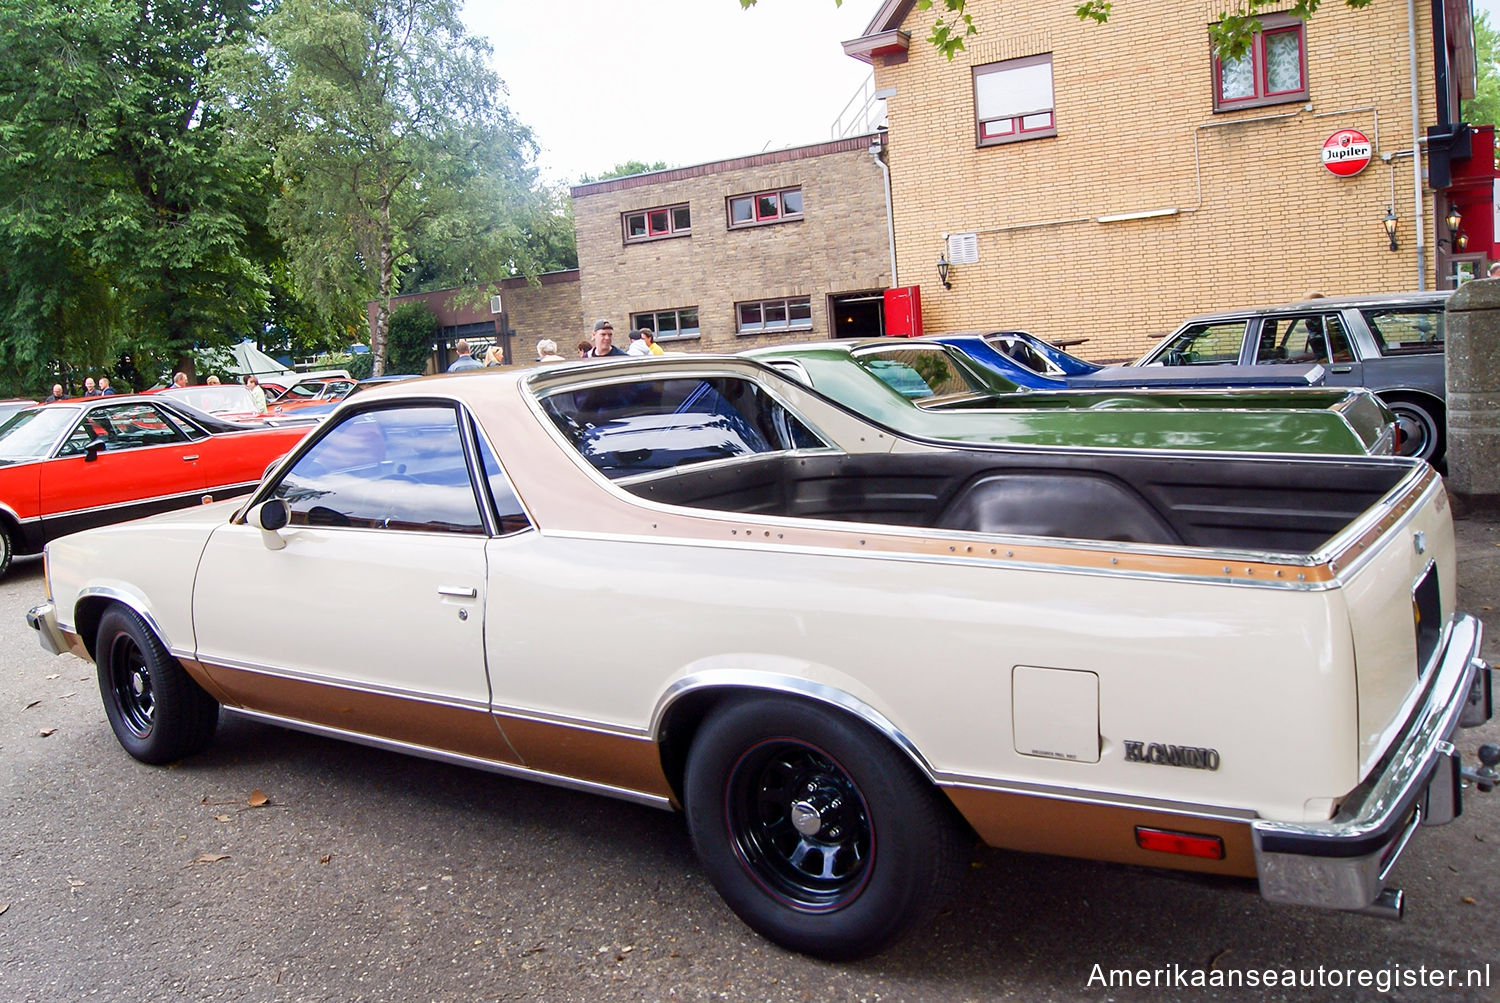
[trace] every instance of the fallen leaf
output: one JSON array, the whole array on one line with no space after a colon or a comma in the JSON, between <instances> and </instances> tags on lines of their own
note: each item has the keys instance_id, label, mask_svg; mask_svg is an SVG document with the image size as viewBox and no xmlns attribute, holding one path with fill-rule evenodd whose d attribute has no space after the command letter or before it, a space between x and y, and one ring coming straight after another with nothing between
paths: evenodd
<instances>
[{"instance_id":1,"label":"fallen leaf","mask_svg":"<svg viewBox=\"0 0 1500 1003\"><path fill-rule=\"evenodd\" d=\"M76 691L72 691L61 694L59 697L63 699L70 698L76 695Z\"/></svg>"},{"instance_id":2,"label":"fallen leaf","mask_svg":"<svg viewBox=\"0 0 1500 1003\"><path fill-rule=\"evenodd\" d=\"M42 702L39 700L34 700L24 705L23 710L30 709L40 704Z\"/></svg>"},{"instance_id":3,"label":"fallen leaf","mask_svg":"<svg viewBox=\"0 0 1500 1003\"><path fill-rule=\"evenodd\" d=\"M67 882L71 888L83 887L86 883L85 881L79 879L69 878Z\"/></svg>"},{"instance_id":4,"label":"fallen leaf","mask_svg":"<svg viewBox=\"0 0 1500 1003\"><path fill-rule=\"evenodd\" d=\"M205 853L200 855L191 862L195 864L204 863L215 863L229 858L229 854L215 854Z\"/></svg>"},{"instance_id":5,"label":"fallen leaf","mask_svg":"<svg viewBox=\"0 0 1500 1003\"><path fill-rule=\"evenodd\" d=\"M1462 903L1471 905L1476 904L1476 899L1471 896L1464 896L1460 899Z\"/></svg>"},{"instance_id":6,"label":"fallen leaf","mask_svg":"<svg viewBox=\"0 0 1500 1003\"><path fill-rule=\"evenodd\" d=\"M0 904L0 916L7 912L10 907L10 903L4 902Z\"/></svg>"},{"instance_id":7,"label":"fallen leaf","mask_svg":"<svg viewBox=\"0 0 1500 1003\"><path fill-rule=\"evenodd\" d=\"M331 854L325 854L319 858L319 864L328 864L331 860Z\"/></svg>"},{"instance_id":8,"label":"fallen leaf","mask_svg":"<svg viewBox=\"0 0 1500 1003\"><path fill-rule=\"evenodd\" d=\"M54 727L50 728L43 728L38 731L38 735L41 737L49 737L58 730Z\"/></svg>"},{"instance_id":9,"label":"fallen leaf","mask_svg":"<svg viewBox=\"0 0 1500 1003\"><path fill-rule=\"evenodd\" d=\"M249 797L248 804L252 807L257 807L265 805L270 801L269 797L262 791L258 789L253 789Z\"/></svg>"},{"instance_id":10,"label":"fallen leaf","mask_svg":"<svg viewBox=\"0 0 1500 1003\"><path fill-rule=\"evenodd\" d=\"M218 814L214 816L215 820L222 823L228 823L232 818L226 814Z\"/></svg>"},{"instance_id":11,"label":"fallen leaf","mask_svg":"<svg viewBox=\"0 0 1500 1003\"><path fill-rule=\"evenodd\" d=\"M60 674L56 673L45 675L46 680L52 680L60 678Z\"/></svg>"}]
</instances>

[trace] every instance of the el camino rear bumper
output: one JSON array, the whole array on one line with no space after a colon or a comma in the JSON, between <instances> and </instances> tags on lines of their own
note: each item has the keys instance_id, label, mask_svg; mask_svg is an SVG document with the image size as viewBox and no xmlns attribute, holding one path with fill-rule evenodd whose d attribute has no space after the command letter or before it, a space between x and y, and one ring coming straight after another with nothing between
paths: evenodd
<instances>
[{"instance_id":1,"label":"el camino rear bumper","mask_svg":"<svg viewBox=\"0 0 1500 1003\"><path fill-rule=\"evenodd\" d=\"M1482 628L1478 620L1460 613L1452 623L1446 645L1422 705L1414 712L1404 736L1396 743L1378 771L1347 800L1332 820L1316 823L1295 823L1261 820L1251 823L1260 892L1269 901L1343 909L1365 909L1381 898L1385 878L1418 825L1447 823L1461 811L1460 757L1449 741L1457 729L1485 723L1492 714L1490 668L1479 656Z\"/></svg>"}]
</instances>

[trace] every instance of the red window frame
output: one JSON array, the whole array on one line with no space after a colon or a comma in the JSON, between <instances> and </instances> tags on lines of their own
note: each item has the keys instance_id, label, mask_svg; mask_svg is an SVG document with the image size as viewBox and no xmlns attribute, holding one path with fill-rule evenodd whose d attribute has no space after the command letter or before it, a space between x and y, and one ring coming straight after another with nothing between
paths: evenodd
<instances>
[{"instance_id":1,"label":"red window frame","mask_svg":"<svg viewBox=\"0 0 1500 1003\"><path fill-rule=\"evenodd\" d=\"M785 187L731 196L726 199L726 220L729 228L743 228L799 220L804 218L802 211L789 211L786 206L785 195L794 192L800 194L802 190L801 186ZM748 202L751 210L750 219L737 222L734 215L734 204ZM770 211L762 212L762 200L772 200L773 207Z\"/></svg>"},{"instance_id":2,"label":"red window frame","mask_svg":"<svg viewBox=\"0 0 1500 1003\"><path fill-rule=\"evenodd\" d=\"M1225 98L1222 91L1223 85L1222 62L1216 54L1212 54L1212 73L1214 108L1216 112L1242 109L1303 100L1309 96L1307 49L1307 41L1304 22L1294 15L1265 15L1261 16L1262 29L1253 36L1247 55L1251 58L1255 93L1244 98ZM1270 91L1269 66L1266 56L1266 40L1268 36L1290 34L1296 34L1298 45L1299 86L1293 89Z\"/></svg>"},{"instance_id":3,"label":"red window frame","mask_svg":"<svg viewBox=\"0 0 1500 1003\"><path fill-rule=\"evenodd\" d=\"M981 77L1044 65L1051 80L1053 69L1052 53L1049 52L976 66L971 69L971 85L973 92L976 135L976 145L982 147L1000 145L1025 140L1046 138L1057 135L1055 79L1053 80L1052 107L1044 111L1035 111L1017 115L980 118L979 83ZM1004 123L1010 127L1005 131L991 131L991 126ZM1026 124L1028 119L1037 119L1046 116L1045 123Z\"/></svg>"},{"instance_id":4,"label":"red window frame","mask_svg":"<svg viewBox=\"0 0 1500 1003\"><path fill-rule=\"evenodd\" d=\"M628 211L621 214L622 235L624 243L628 244L691 235L691 220L689 206L687 202L645 209ZM677 220L680 211L689 211L688 226L678 226ZM639 219L644 233L631 234L631 219Z\"/></svg>"}]
</instances>

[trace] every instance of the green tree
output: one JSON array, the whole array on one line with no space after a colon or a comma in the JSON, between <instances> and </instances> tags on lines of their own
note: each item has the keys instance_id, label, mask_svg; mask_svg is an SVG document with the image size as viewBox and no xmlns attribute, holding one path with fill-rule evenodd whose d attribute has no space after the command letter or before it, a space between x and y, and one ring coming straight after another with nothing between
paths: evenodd
<instances>
[{"instance_id":1,"label":"green tree","mask_svg":"<svg viewBox=\"0 0 1500 1003\"><path fill-rule=\"evenodd\" d=\"M256 165L226 143L223 114L205 83L211 55L218 42L245 36L255 0L201 0L193 4L142 3L138 0L0 0L0 249L5 258L0 315L0 349L14 378L39 388L71 364L96 367L132 345L138 361L154 368L191 365L191 348L221 344L251 327L264 311L265 273L251 248L253 221L264 216Z\"/></svg>"},{"instance_id":2,"label":"green tree","mask_svg":"<svg viewBox=\"0 0 1500 1003\"><path fill-rule=\"evenodd\" d=\"M1238 58L1244 55L1255 32L1260 30L1258 15L1269 8L1281 9L1282 0L1239 0L1236 9L1225 13L1220 21L1209 30L1219 55L1224 58ZM935 21L933 33L927 40L951 61L959 50L965 50L965 39L978 33L972 17L966 10L967 0L917 0L915 8L926 11L938 5L945 13ZM1076 0L1075 13L1081 19L1104 23L1108 21L1113 11L1113 0ZM1286 11L1304 20L1311 18L1323 0L1295 0ZM1343 0L1349 8L1360 9L1368 6L1372 0ZM738 0L743 8L751 8L758 0ZM836 6L841 6L843 0L834 0Z\"/></svg>"},{"instance_id":3,"label":"green tree","mask_svg":"<svg viewBox=\"0 0 1500 1003\"><path fill-rule=\"evenodd\" d=\"M579 184L586 184L598 181L670 169L665 162L659 161L649 164L642 161L632 160L623 162L597 176L585 175L580 177Z\"/></svg>"},{"instance_id":4,"label":"green tree","mask_svg":"<svg viewBox=\"0 0 1500 1003\"><path fill-rule=\"evenodd\" d=\"M378 302L371 344L377 374L383 371L391 299L400 291L401 272L423 258L438 271L468 271L481 280L536 272L538 262L527 243L524 221L537 205L533 139L502 105L500 80L486 67L488 44L468 34L460 21L458 0L282 0L261 22L262 36L226 64L226 85L243 95L242 131L263 149L273 149L281 196L271 209L272 228L284 246L297 289L336 322L362 325L366 300Z\"/></svg>"},{"instance_id":5,"label":"green tree","mask_svg":"<svg viewBox=\"0 0 1500 1003\"><path fill-rule=\"evenodd\" d=\"M1475 96L1464 103L1462 113L1463 120L1471 124L1500 124L1500 66L1496 63L1500 54L1500 32L1490 25L1487 13L1478 13L1473 20L1477 68L1478 72Z\"/></svg>"},{"instance_id":6,"label":"green tree","mask_svg":"<svg viewBox=\"0 0 1500 1003\"><path fill-rule=\"evenodd\" d=\"M422 301L404 303L393 311L389 327L387 369L396 374L423 374L431 354L431 347L441 333L439 320Z\"/></svg>"}]
</instances>

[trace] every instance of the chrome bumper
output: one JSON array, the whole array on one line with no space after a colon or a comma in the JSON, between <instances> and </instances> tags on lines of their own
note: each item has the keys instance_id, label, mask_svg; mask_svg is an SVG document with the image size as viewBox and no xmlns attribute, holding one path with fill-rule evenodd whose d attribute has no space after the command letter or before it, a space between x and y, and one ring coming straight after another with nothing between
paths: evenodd
<instances>
[{"instance_id":1,"label":"chrome bumper","mask_svg":"<svg viewBox=\"0 0 1500 1003\"><path fill-rule=\"evenodd\" d=\"M1460 813L1460 757L1449 741L1459 726L1474 727L1491 717L1489 667L1479 656L1483 628L1475 618L1459 613L1451 625L1444 652L1423 704L1415 711L1404 737L1393 746L1381 769L1356 791L1331 821L1313 823L1294 823L1260 820L1251 823L1261 896L1275 902L1354 910L1369 908L1382 897L1383 881L1419 824L1442 824Z\"/></svg>"},{"instance_id":2,"label":"chrome bumper","mask_svg":"<svg viewBox=\"0 0 1500 1003\"><path fill-rule=\"evenodd\" d=\"M26 615L27 624L38 631L40 644L43 649L54 655L64 654L70 649L57 623L54 604L47 602L32 608Z\"/></svg>"}]
</instances>

